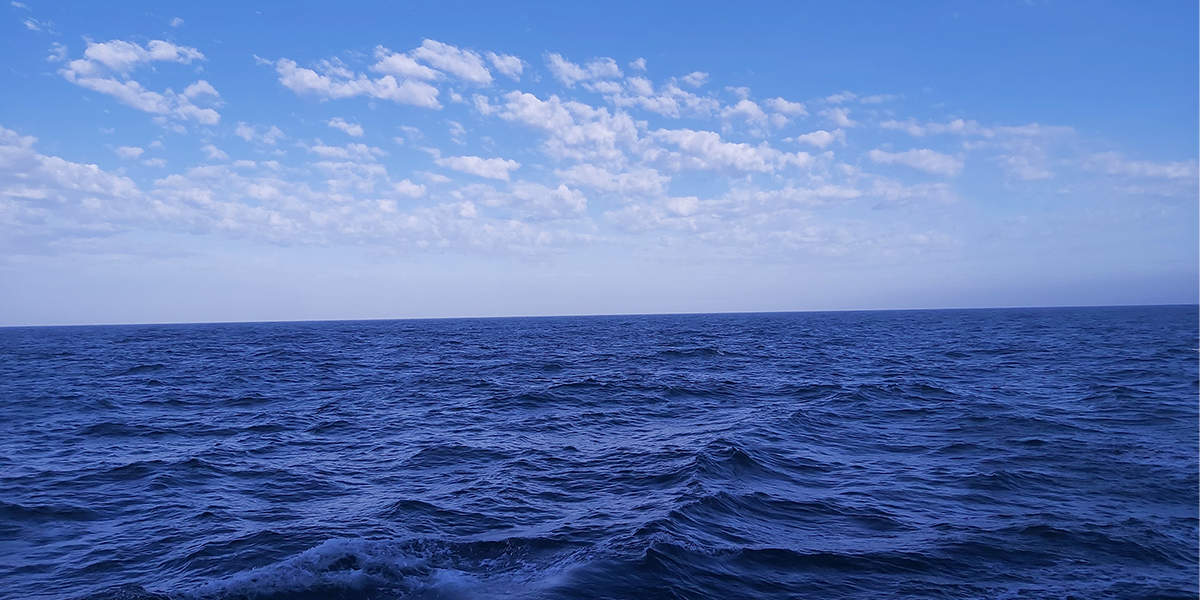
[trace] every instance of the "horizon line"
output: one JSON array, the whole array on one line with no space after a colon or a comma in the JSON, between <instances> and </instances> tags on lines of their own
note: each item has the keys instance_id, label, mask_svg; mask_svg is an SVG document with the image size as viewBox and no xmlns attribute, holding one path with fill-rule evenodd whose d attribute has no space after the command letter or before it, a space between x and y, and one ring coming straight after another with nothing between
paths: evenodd
<instances>
[{"instance_id":1,"label":"horizon line","mask_svg":"<svg viewBox=\"0 0 1200 600\"><path fill-rule=\"evenodd\" d=\"M0 329L91 327L153 326L196 325L231 325L372 322L403 321L431 321L509 319L528 319L677 316L781 314L816 313L896 312L956 311L1113 308L1196 307L1200 307L1200 302L1194 303L1063 305L979 306L902 308L870 308L771 310L670 312L590 313L488 315L413 317L318 318L306 319L198 321L71 323L12 325L0 325Z\"/></svg>"}]
</instances>

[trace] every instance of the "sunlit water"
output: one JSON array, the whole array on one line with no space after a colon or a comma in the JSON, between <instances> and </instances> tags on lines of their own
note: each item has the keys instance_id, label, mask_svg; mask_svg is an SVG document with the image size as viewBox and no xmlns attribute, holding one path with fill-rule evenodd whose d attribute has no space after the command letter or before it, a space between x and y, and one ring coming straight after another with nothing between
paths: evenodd
<instances>
[{"instance_id":1,"label":"sunlit water","mask_svg":"<svg viewBox=\"0 0 1200 600\"><path fill-rule=\"evenodd\" d=\"M0 329L0 596L15 598L887 598L1197 598L1198 317L1194 307L662 316Z\"/></svg>"}]
</instances>

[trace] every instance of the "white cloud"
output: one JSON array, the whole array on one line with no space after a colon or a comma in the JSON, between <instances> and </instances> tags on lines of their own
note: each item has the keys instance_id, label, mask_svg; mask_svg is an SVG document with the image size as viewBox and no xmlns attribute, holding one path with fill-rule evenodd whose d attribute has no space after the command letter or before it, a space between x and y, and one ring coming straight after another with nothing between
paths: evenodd
<instances>
[{"instance_id":1,"label":"white cloud","mask_svg":"<svg viewBox=\"0 0 1200 600\"><path fill-rule=\"evenodd\" d=\"M115 151L119 157L125 160L129 160L138 158L143 154L144 150L140 147L124 146L119 146Z\"/></svg>"},{"instance_id":2,"label":"white cloud","mask_svg":"<svg viewBox=\"0 0 1200 600\"><path fill-rule=\"evenodd\" d=\"M928 204L949 204L958 201L958 196L950 185L945 183L927 184L919 184L907 186L896 180L881 178L876 180L869 194L882 200L879 208L902 205L923 203Z\"/></svg>"},{"instance_id":3,"label":"white cloud","mask_svg":"<svg viewBox=\"0 0 1200 600\"><path fill-rule=\"evenodd\" d=\"M522 166L517 161L498 158L483 158L476 156L452 156L435 158L434 163L440 166L486 178L508 181L510 172Z\"/></svg>"},{"instance_id":4,"label":"white cloud","mask_svg":"<svg viewBox=\"0 0 1200 600\"><path fill-rule=\"evenodd\" d=\"M566 60L560 55L556 53L546 54L546 62L552 73L558 80L569 87L573 87L576 83L602 79L612 79L621 77L622 73L614 60L606 57L594 59L582 66Z\"/></svg>"},{"instance_id":5,"label":"white cloud","mask_svg":"<svg viewBox=\"0 0 1200 600\"><path fill-rule=\"evenodd\" d=\"M479 54L469 50L463 50L451 45L438 42L427 38L419 48L415 49L410 53L413 57L441 70L454 75L467 82L478 85L490 85L492 81L492 76L484 64L483 59Z\"/></svg>"},{"instance_id":6,"label":"white cloud","mask_svg":"<svg viewBox=\"0 0 1200 600\"><path fill-rule=\"evenodd\" d=\"M728 121L735 118L741 118L751 125L765 128L768 123L768 118L765 112L754 102L748 99L743 99L734 105L728 106L721 111L721 116L724 120Z\"/></svg>"},{"instance_id":7,"label":"white cloud","mask_svg":"<svg viewBox=\"0 0 1200 600\"><path fill-rule=\"evenodd\" d=\"M678 152L664 151L656 148L647 151L645 155L648 160L661 162L674 170L692 169L709 170L729 170L747 172L773 172L790 166L805 167L812 163L813 157L805 152L785 153L771 147L765 142L757 146L741 143L724 142L717 133L708 131L696 131L688 129L669 130L661 129L650 134L656 139L678 147Z\"/></svg>"},{"instance_id":8,"label":"white cloud","mask_svg":"<svg viewBox=\"0 0 1200 600\"><path fill-rule=\"evenodd\" d=\"M565 102L553 95L544 101L531 94L514 91L504 95L505 105L498 115L503 119L523 124L546 133L548 138L543 145L543 150L551 157L557 159L587 160L597 163L623 163L627 160L621 146L630 147L637 145L639 137L637 125L631 117L623 112L611 113L605 108L597 108L578 102Z\"/></svg>"},{"instance_id":9,"label":"white cloud","mask_svg":"<svg viewBox=\"0 0 1200 600\"><path fill-rule=\"evenodd\" d=\"M857 126L857 122L849 118L849 109L844 107L839 107L822 110L818 113L839 127L850 128Z\"/></svg>"},{"instance_id":10,"label":"white cloud","mask_svg":"<svg viewBox=\"0 0 1200 600\"><path fill-rule=\"evenodd\" d=\"M628 66L632 69L640 71L645 71L647 67L647 63L645 58L639 58L635 60L628 63Z\"/></svg>"},{"instance_id":11,"label":"white cloud","mask_svg":"<svg viewBox=\"0 0 1200 600\"><path fill-rule=\"evenodd\" d=\"M353 137L361 137L364 135L364 131L360 124L350 123L340 117L336 117L327 122L329 127L338 129Z\"/></svg>"},{"instance_id":12,"label":"white cloud","mask_svg":"<svg viewBox=\"0 0 1200 600\"><path fill-rule=\"evenodd\" d=\"M327 146L318 139L315 144L307 148L309 152L325 158L336 158L369 162L374 161L376 156L386 154L383 150L360 143L351 143L344 146Z\"/></svg>"},{"instance_id":13,"label":"white cloud","mask_svg":"<svg viewBox=\"0 0 1200 600\"><path fill-rule=\"evenodd\" d=\"M526 219L534 220L576 218L587 211L587 199L581 191L571 189L564 185L553 188L538 183L518 181L508 186L508 190L498 190L488 185L474 184L462 187L452 193L453 197L488 207L507 209Z\"/></svg>"},{"instance_id":14,"label":"white cloud","mask_svg":"<svg viewBox=\"0 0 1200 600\"><path fill-rule=\"evenodd\" d=\"M166 161L161 158L153 158L141 161L143 165L151 167L161 168L166 166Z\"/></svg>"},{"instance_id":15,"label":"white cloud","mask_svg":"<svg viewBox=\"0 0 1200 600\"><path fill-rule=\"evenodd\" d=\"M685 75L680 80L694 88L698 88L704 85L709 79L709 74L701 71L696 71Z\"/></svg>"},{"instance_id":16,"label":"white cloud","mask_svg":"<svg viewBox=\"0 0 1200 600\"><path fill-rule=\"evenodd\" d=\"M247 141L258 141L270 145L275 145L279 139L287 138L277 126L270 126L263 135L258 133L258 126L251 126L244 122L239 122L235 130L235 134Z\"/></svg>"},{"instance_id":17,"label":"white cloud","mask_svg":"<svg viewBox=\"0 0 1200 600\"><path fill-rule=\"evenodd\" d=\"M523 72L523 62L517 56L499 54L488 52L486 56L497 71L518 82Z\"/></svg>"},{"instance_id":18,"label":"white cloud","mask_svg":"<svg viewBox=\"0 0 1200 600\"><path fill-rule=\"evenodd\" d=\"M426 194L427 190L426 186L422 184L416 184L407 179L404 179L394 184L393 188L398 194L412 198L417 198L422 197Z\"/></svg>"},{"instance_id":19,"label":"white cloud","mask_svg":"<svg viewBox=\"0 0 1200 600\"><path fill-rule=\"evenodd\" d=\"M170 27L179 27L184 25L184 20L179 17L173 17L169 23Z\"/></svg>"},{"instance_id":20,"label":"white cloud","mask_svg":"<svg viewBox=\"0 0 1200 600\"><path fill-rule=\"evenodd\" d=\"M764 104L774 112L789 116L804 116L808 114L805 105L802 103L788 101L779 97L766 100Z\"/></svg>"},{"instance_id":21,"label":"white cloud","mask_svg":"<svg viewBox=\"0 0 1200 600\"><path fill-rule=\"evenodd\" d=\"M29 10L27 5L21 2L13 1L12 0L11 5L11 6L22 9L27 10Z\"/></svg>"},{"instance_id":22,"label":"white cloud","mask_svg":"<svg viewBox=\"0 0 1200 600\"><path fill-rule=\"evenodd\" d=\"M967 121L960 118L946 123L929 122L924 125L918 124L916 120L911 118L905 121L888 120L880 123L880 128L904 131L915 137L921 137L927 134L951 134L965 136L978 136L989 138L995 135L996 131L983 127L976 121ZM1013 131L1007 131L1004 133L1016 133Z\"/></svg>"},{"instance_id":23,"label":"white cloud","mask_svg":"<svg viewBox=\"0 0 1200 600\"><path fill-rule=\"evenodd\" d=\"M614 173L600 167L585 163L576 165L566 170L556 170L554 174L567 184L592 188L602 192L615 194L622 197L658 197L663 195L670 178L660 174L657 170L649 168L640 168L627 172Z\"/></svg>"},{"instance_id":24,"label":"white cloud","mask_svg":"<svg viewBox=\"0 0 1200 600\"><path fill-rule=\"evenodd\" d=\"M652 83L647 79L640 77L631 77L625 83L624 89L617 87L613 92L606 94L606 99L618 107L636 107L665 116L675 118L685 115L706 116L717 113L721 106L720 102L712 98L703 97L684 90L672 83L668 83L658 93L654 92ZM601 82L616 86L620 85L613 82Z\"/></svg>"},{"instance_id":25,"label":"white cloud","mask_svg":"<svg viewBox=\"0 0 1200 600\"><path fill-rule=\"evenodd\" d=\"M66 61L68 57L67 52L67 48L62 44L57 42L53 42L50 48L50 52L46 58L47 62L57 63Z\"/></svg>"},{"instance_id":26,"label":"white cloud","mask_svg":"<svg viewBox=\"0 0 1200 600\"><path fill-rule=\"evenodd\" d=\"M1001 156L1001 163L1009 175L1014 178L1027 181L1032 180L1045 179L1053 177L1053 173L1047 169L1034 163L1030 157L1022 155Z\"/></svg>"},{"instance_id":27,"label":"white cloud","mask_svg":"<svg viewBox=\"0 0 1200 600\"><path fill-rule=\"evenodd\" d=\"M838 129L831 132L824 130L819 130L791 138L786 138L785 141L793 141L799 143L808 144L823 149L835 141L839 141L843 146L846 142L845 130Z\"/></svg>"},{"instance_id":28,"label":"white cloud","mask_svg":"<svg viewBox=\"0 0 1200 600\"><path fill-rule=\"evenodd\" d=\"M428 80L435 80L442 76L441 72L421 64L408 55L396 53L382 46L376 46L374 53L377 62L368 68L373 71L402 78L410 78Z\"/></svg>"},{"instance_id":29,"label":"white cloud","mask_svg":"<svg viewBox=\"0 0 1200 600\"><path fill-rule=\"evenodd\" d=\"M207 144L202 149L208 158L212 160L226 160L230 157L224 152L212 144Z\"/></svg>"},{"instance_id":30,"label":"white cloud","mask_svg":"<svg viewBox=\"0 0 1200 600\"><path fill-rule=\"evenodd\" d=\"M895 95L871 95L859 99L860 104L879 104L892 101L899 97Z\"/></svg>"},{"instance_id":31,"label":"white cloud","mask_svg":"<svg viewBox=\"0 0 1200 600\"><path fill-rule=\"evenodd\" d=\"M868 152L868 157L877 164L897 164L938 175L953 176L960 172L964 165L962 161L951 156L928 149L915 149L897 153L892 153L876 149Z\"/></svg>"},{"instance_id":32,"label":"white cloud","mask_svg":"<svg viewBox=\"0 0 1200 600\"><path fill-rule=\"evenodd\" d=\"M129 78L129 73L139 65L155 62L172 62L186 64L205 58L196 48L180 46L161 40L153 40L144 48L138 44L119 40L101 43L89 42L83 58L69 62L60 72L71 83L115 98L123 104L148 113L170 116L185 120L193 120L206 125L216 125L221 117L215 109L196 106L193 101L200 99L219 106L219 93L206 81L200 80L187 87L183 94L177 94L169 88L161 93L145 89L140 83Z\"/></svg>"},{"instance_id":33,"label":"white cloud","mask_svg":"<svg viewBox=\"0 0 1200 600\"><path fill-rule=\"evenodd\" d=\"M299 67L296 62L288 59L281 59L274 64L280 83L297 94L311 94L331 99L351 98L360 95L433 109L441 108L438 98L439 90L431 85L421 81L406 80L398 81L393 75L386 75L378 79L371 79L362 74L353 72L337 63L325 61L317 65L321 71Z\"/></svg>"},{"instance_id":34,"label":"white cloud","mask_svg":"<svg viewBox=\"0 0 1200 600\"><path fill-rule=\"evenodd\" d=\"M824 99L827 103L838 104L854 100L858 98L857 94L847 91L837 93L829 96Z\"/></svg>"},{"instance_id":35,"label":"white cloud","mask_svg":"<svg viewBox=\"0 0 1200 600\"><path fill-rule=\"evenodd\" d=\"M1163 179L1197 179L1197 165L1196 161L1178 162L1157 162L1128 160L1120 152L1105 152L1091 155L1084 165L1089 169L1102 171L1107 174L1136 178Z\"/></svg>"}]
</instances>

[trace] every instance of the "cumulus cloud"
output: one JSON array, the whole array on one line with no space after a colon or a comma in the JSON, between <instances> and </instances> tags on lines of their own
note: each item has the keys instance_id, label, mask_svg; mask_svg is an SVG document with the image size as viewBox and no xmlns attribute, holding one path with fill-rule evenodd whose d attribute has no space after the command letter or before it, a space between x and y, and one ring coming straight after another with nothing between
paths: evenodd
<instances>
[{"instance_id":1,"label":"cumulus cloud","mask_svg":"<svg viewBox=\"0 0 1200 600\"><path fill-rule=\"evenodd\" d=\"M490 85L492 81L492 76L484 64L483 59L478 53L470 50L464 50L457 47L432 40L426 38L421 46L411 52L413 57L433 67L456 76L466 82L478 85Z\"/></svg>"},{"instance_id":2,"label":"cumulus cloud","mask_svg":"<svg viewBox=\"0 0 1200 600\"><path fill-rule=\"evenodd\" d=\"M508 160L500 158L483 158L476 156L452 156L435 158L434 163L440 166L486 178L508 181L510 172L520 167L520 163L513 160Z\"/></svg>"},{"instance_id":3,"label":"cumulus cloud","mask_svg":"<svg viewBox=\"0 0 1200 600\"><path fill-rule=\"evenodd\" d=\"M789 166L805 167L812 163L812 156L804 152L786 153L770 147L765 142L756 146L744 143L724 142L716 132L686 129L670 130L660 129L651 134L656 139L676 147L679 151L647 150L647 158L659 161L675 170L691 169L710 170L724 170L767 173L783 169Z\"/></svg>"},{"instance_id":4,"label":"cumulus cloud","mask_svg":"<svg viewBox=\"0 0 1200 600\"><path fill-rule=\"evenodd\" d=\"M621 77L622 73L614 59L605 57L594 59L582 66L564 59L560 54L552 53L546 55L546 62L555 78L570 88L580 82L604 79L613 79Z\"/></svg>"},{"instance_id":5,"label":"cumulus cloud","mask_svg":"<svg viewBox=\"0 0 1200 600\"><path fill-rule=\"evenodd\" d=\"M639 58L627 64L632 69L640 71L645 71L647 67L647 63L645 58Z\"/></svg>"},{"instance_id":6,"label":"cumulus cloud","mask_svg":"<svg viewBox=\"0 0 1200 600\"><path fill-rule=\"evenodd\" d=\"M115 151L119 157L125 160L130 160L139 158L145 150L139 147L125 146L119 146Z\"/></svg>"},{"instance_id":7,"label":"cumulus cloud","mask_svg":"<svg viewBox=\"0 0 1200 600\"><path fill-rule=\"evenodd\" d=\"M523 62L517 56L499 54L488 52L486 56L497 71L518 82L523 72Z\"/></svg>"},{"instance_id":8,"label":"cumulus cloud","mask_svg":"<svg viewBox=\"0 0 1200 600\"><path fill-rule=\"evenodd\" d=\"M248 142L257 141L269 145L276 145L278 140L286 137L282 131L276 126L264 127L265 131L259 134L259 126L251 126L244 122L239 122L235 130L235 134Z\"/></svg>"},{"instance_id":9,"label":"cumulus cloud","mask_svg":"<svg viewBox=\"0 0 1200 600\"><path fill-rule=\"evenodd\" d=\"M360 124L350 123L340 117L336 117L328 121L328 125L332 128L338 129L353 137L361 137L364 135L364 131Z\"/></svg>"},{"instance_id":10,"label":"cumulus cloud","mask_svg":"<svg viewBox=\"0 0 1200 600\"><path fill-rule=\"evenodd\" d=\"M849 109L842 107L837 107L820 111L819 114L824 117L838 127L847 128L852 128L857 126L857 122L849 118Z\"/></svg>"},{"instance_id":11,"label":"cumulus cloud","mask_svg":"<svg viewBox=\"0 0 1200 600\"><path fill-rule=\"evenodd\" d=\"M416 184L407 179L394 183L393 188L398 194L412 198L417 198L425 196L427 189L425 185L421 184Z\"/></svg>"},{"instance_id":12,"label":"cumulus cloud","mask_svg":"<svg viewBox=\"0 0 1200 600\"><path fill-rule=\"evenodd\" d=\"M406 54L396 53L382 46L377 46L373 52L377 62L370 66L370 70L388 75L392 75L397 77L427 80L435 80L442 76L441 72L421 64Z\"/></svg>"},{"instance_id":13,"label":"cumulus cloud","mask_svg":"<svg viewBox=\"0 0 1200 600\"><path fill-rule=\"evenodd\" d=\"M220 115L212 106L220 106L220 97L215 88L206 81L200 80L188 86L181 95L168 88L162 92L149 91L131 77L131 72L139 66L156 62L169 62L186 64L205 59L197 49L154 39L145 47L135 43L119 40L100 43L89 42L82 59L70 61L58 72L71 83L113 97L123 104L148 113L173 117L182 120L193 120L206 125L219 123ZM195 104L197 100L209 103L210 107L202 107Z\"/></svg>"},{"instance_id":14,"label":"cumulus cloud","mask_svg":"<svg viewBox=\"0 0 1200 600\"><path fill-rule=\"evenodd\" d=\"M838 129L831 132L824 130L819 130L790 138L785 138L785 141L791 141L814 146L823 149L835 141L837 141L844 145L846 139L845 130Z\"/></svg>"},{"instance_id":15,"label":"cumulus cloud","mask_svg":"<svg viewBox=\"0 0 1200 600\"><path fill-rule=\"evenodd\" d=\"M364 96L433 109L442 108L438 100L439 90L426 82L407 79L398 81L392 74L376 79L372 79L363 74L354 72L335 62L322 61L316 65L318 70L299 67L296 62L288 59L281 59L274 64L280 83L285 87L300 95L309 94L329 99L337 99Z\"/></svg>"},{"instance_id":16,"label":"cumulus cloud","mask_svg":"<svg viewBox=\"0 0 1200 600\"><path fill-rule=\"evenodd\" d=\"M607 91L600 89L594 90L604 92L608 101L621 108L636 107L665 116L675 118L682 116L706 116L717 114L721 108L720 102L712 98L700 96L682 89L673 83L668 83L656 91L650 80L640 77L630 77L623 86L615 82L599 82L614 87Z\"/></svg>"},{"instance_id":17,"label":"cumulus cloud","mask_svg":"<svg viewBox=\"0 0 1200 600\"><path fill-rule=\"evenodd\" d=\"M964 166L962 161L954 157L928 149L915 149L897 153L893 153L875 149L868 152L868 157L877 164L898 164L936 175L953 176L959 173Z\"/></svg>"},{"instance_id":18,"label":"cumulus cloud","mask_svg":"<svg viewBox=\"0 0 1200 600\"><path fill-rule=\"evenodd\" d=\"M699 88L709 81L709 74L704 72L696 71L684 76L679 80L694 88Z\"/></svg>"},{"instance_id":19,"label":"cumulus cloud","mask_svg":"<svg viewBox=\"0 0 1200 600\"><path fill-rule=\"evenodd\" d=\"M208 158L212 160L226 160L230 157L225 153L214 145L208 144L201 148Z\"/></svg>"}]
</instances>

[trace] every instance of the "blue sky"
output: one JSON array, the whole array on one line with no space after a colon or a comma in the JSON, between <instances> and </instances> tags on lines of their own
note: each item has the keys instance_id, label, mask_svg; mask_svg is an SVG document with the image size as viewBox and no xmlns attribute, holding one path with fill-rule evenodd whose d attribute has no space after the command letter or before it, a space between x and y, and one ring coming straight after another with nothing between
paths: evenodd
<instances>
[{"instance_id":1,"label":"blue sky","mask_svg":"<svg viewBox=\"0 0 1200 600\"><path fill-rule=\"evenodd\" d=\"M1197 105L1197 7L1194 3L1008 2L697 4L687 10L648 3L423 3L401 6L208 2L177 7L135 2L113 7L28 1L4 5L0 109L0 325L1109 304L1192 303L1198 300Z\"/></svg>"}]
</instances>

